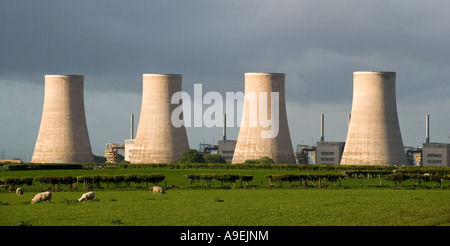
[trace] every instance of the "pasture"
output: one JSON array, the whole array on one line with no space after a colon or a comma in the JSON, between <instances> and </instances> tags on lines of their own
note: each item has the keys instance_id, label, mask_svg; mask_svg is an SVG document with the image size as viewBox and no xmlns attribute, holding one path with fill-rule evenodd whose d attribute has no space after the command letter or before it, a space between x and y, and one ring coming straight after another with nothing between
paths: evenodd
<instances>
[{"instance_id":1,"label":"pasture","mask_svg":"<svg viewBox=\"0 0 450 246\"><path fill-rule=\"evenodd\" d=\"M79 203L75 200L80 197L83 192L53 192L52 202L45 202L37 204L29 204L35 193L25 193L22 197L12 193L0 192L0 225L5 226L31 225L36 226L178 226L314 226L415 226L450 225L450 195L448 190L413 190L339 189L288 189L188 189L168 190L166 195L154 194L150 190L116 191L96 191L96 201Z\"/></svg>"},{"instance_id":2,"label":"pasture","mask_svg":"<svg viewBox=\"0 0 450 246\"><path fill-rule=\"evenodd\" d=\"M23 196L19 196L2 188L0 192L0 226L9 226L29 225L36 226L206 226L415 226L450 225L450 197L449 180L442 180L439 186L436 182L403 181L398 187L394 182L374 177L354 178L323 182L321 187L310 181L307 186L300 182L279 182L271 184L267 181L267 174L284 174L287 170L267 170L179 169L149 168L149 169L41 170L0 171L0 177L25 177L73 175L78 176L93 175L138 174L161 174L166 177L159 185L168 187L166 195L154 194L147 188L153 184L109 186L103 183L93 187L95 201L78 203L77 199L85 192L82 185L68 188L63 185L55 187L35 183L21 187L25 190ZM216 173L231 173L254 176L246 189L238 179L236 186L213 180L209 189L202 181L196 181L190 186L184 175L193 173L199 174ZM36 192L49 188L54 189L51 202L29 204ZM292 170L288 173L304 174L315 173L339 173L339 171L304 171Z\"/></svg>"}]
</instances>

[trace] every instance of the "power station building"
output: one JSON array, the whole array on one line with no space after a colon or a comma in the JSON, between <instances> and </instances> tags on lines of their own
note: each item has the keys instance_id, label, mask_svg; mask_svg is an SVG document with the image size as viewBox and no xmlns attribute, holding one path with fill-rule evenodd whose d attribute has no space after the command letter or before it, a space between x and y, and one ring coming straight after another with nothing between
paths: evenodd
<instances>
[{"instance_id":1,"label":"power station building","mask_svg":"<svg viewBox=\"0 0 450 246\"><path fill-rule=\"evenodd\" d=\"M353 97L351 115L345 146L341 162L344 165L406 165L406 158L397 114L396 95L396 72L361 71L353 72Z\"/></svg>"},{"instance_id":2,"label":"power station building","mask_svg":"<svg viewBox=\"0 0 450 246\"><path fill-rule=\"evenodd\" d=\"M422 166L433 166L450 167L450 144L448 143L423 143L422 154Z\"/></svg>"},{"instance_id":3,"label":"power station building","mask_svg":"<svg viewBox=\"0 0 450 246\"><path fill-rule=\"evenodd\" d=\"M339 165L341 160L345 144L345 142L323 141L319 141L321 142L317 142L316 157L316 164L320 164Z\"/></svg>"},{"instance_id":4,"label":"power station building","mask_svg":"<svg viewBox=\"0 0 450 246\"><path fill-rule=\"evenodd\" d=\"M285 102L285 73L245 73L245 80L244 105L239 133L233 158L231 163L242 163L250 159L254 160L264 157L270 157L275 163L292 164L296 163L289 131Z\"/></svg>"},{"instance_id":5,"label":"power station building","mask_svg":"<svg viewBox=\"0 0 450 246\"><path fill-rule=\"evenodd\" d=\"M428 113L426 116L426 141L423 145L421 151L421 156L422 166L431 166L450 167L450 143L442 143L430 142L430 116Z\"/></svg>"},{"instance_id":6,"label":"power station building","mask_svg":"<svg viewBox=\"0 0 450 246\"><path fill-rule=\"evenodd\" d=\"M236 145L236 140L219 140L218 143L218 154L223 157L226 162L227 163L231 163L232 161Z\"/></svg>"},{"instance_id":7,"label":"power station building","mask_svg":"<svg viewBox=\"0 0 450 246\"><path fill-rule=\"evenodd\" d=\"M129 162L131 158L132 153L134 148L135 139L134 138L134 114L131 114L130 131L130 139L126 139L124 145L124 160Z\"/></svg>"},{"instance_id":8,"label":"power station building","mask_svg":"<svg viewBox=\"0 0 450 246\"><path fill-rule=\"evenodd\" d=\"M171 103L172 96L177 92L181 92L182 88L182 74L143 74L143 84L142 101L140 117L133 149L130 158L130 163L177 163L183 152L189 149L188 141L186 131L184 124L176 127L172 124L171 117L173 111L177 108L182 106Z\"/></svg>"},{"instance_id":9,"label":"power station building","mask_svg":"<svg viewBox=\"0 0 450 246\"><path fill-rule=\"evenodd\" d=\"M321 115L321 139L313 148L303 147L294 154L292 146L287 117L285 97L285 73L245 73L245 94L240 128L237 140L226 140L226 115L224 115L224 138L214 147L227 163L242 163L248 160L256 160L266 156L273 159L275 163L296 164L296 154L299 163L310 163L310 159L316 164L369 165L411 165L414 161L425 166L450 166L450 144L429 142L429 115L426 116L426 141L420 149L408 149L405 154L397 113L396 96L396 73L380 71L354 71L353 76L353 97L346 142L324 141L324 114ZM84 104L84 75L45 75L45 95L40 127L31 163L94 163L87 127ZM174 94L182 91L182 74L143 74L143 85L141 111L136 137L134 137L134 115L131 116L131 135L121 147L124 151L125 160L135 163L176 163L184 151L190 149L184 124L176 125L173 121L173 112L178 112L179 120L183 123L183 113L182 104L172 102Z\"/></svg>"},{"instance_id":10,"label":"power station building","mask_svg":"<svg viewBox=\"0 0 450 246\"><path fill-rule=\"evenodd\" d=\"M84 75L45 75L45 92L43 109L40 127L33 155L31 161L33 163L93 163L94 161L89 138L85 116L84 99Z\"/></svg>"}]
</instances>

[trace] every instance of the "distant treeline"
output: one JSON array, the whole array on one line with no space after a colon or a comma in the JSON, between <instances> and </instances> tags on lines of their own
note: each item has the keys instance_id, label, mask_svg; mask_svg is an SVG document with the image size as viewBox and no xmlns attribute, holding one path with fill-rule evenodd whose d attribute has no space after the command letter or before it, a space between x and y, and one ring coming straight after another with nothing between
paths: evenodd
<instances>
[{"instance_id":1,"label":"distant treeline","mask_svg":"<svg viewBox=\"0 0 450 246\"><path fill-rule=\"evenodd\" d=\"M450 167L433 167L411 166L370 166L348 165L328 165L306 164L260 164L256 163L250 164L208 163L180 163L158 164L129 164L125 163L115 164L45 164L33 164L25 163L23 164L2 164L3 170L34 170L63 169L214 169L247 170L274 170L313 171L334 171L371 172L392 173L396 172L409 173L418 173L423 174L428 173L445 175L450 174Z\"/></svg>"}]
</instances>

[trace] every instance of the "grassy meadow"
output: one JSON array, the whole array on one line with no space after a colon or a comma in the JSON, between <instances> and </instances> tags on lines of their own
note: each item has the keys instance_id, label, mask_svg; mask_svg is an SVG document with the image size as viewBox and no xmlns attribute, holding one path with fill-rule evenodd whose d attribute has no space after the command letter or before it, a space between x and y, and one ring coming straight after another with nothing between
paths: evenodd
<instances>
[{"instance_id":1,"label":"grassy meadow","mask_svg":"<svg viewBox=\"0 0 450 246\"><path fill-rule=\"evenodd\" d=\"M142 173L149 174L156 173L165 175L166 179L159 184L168 187L166 195L154 194L146 187L122 186L108 189L105 184L93 188L97 198L91 202L78 203L77 199L84 193L83 186L70 189L62 187L60 191L53 191L52 201L30 205L31 198L43 188L38 184L24 185L24 195L18 197L13 191L9 192L2 188L0 192L0 226L30 225L35 226L259 226L419 226L450 225L450 196L449 181L445 180L443 187L439 188L431 181L418 186L407 181L396 187L392 181L382 180L381 187L379 178L344 179L338 187L337 182L329 182L320 188L311 185L306 187L299 183L277 183L270 187L265 176L269 174L287 173L282 170L220 170L198 169L108 169L82 170L48 170L0 171L0 176L31 177L43 175L73 175L78 176L100 174L123 174ZM194 173L233 173L243 175L254 175L247 188L242 187L240 182L236 182L236 187L213 180L210 188L205 188L203 183L196 182L191 188L184 175ZM301 173L306 171L293 171L290 173Z\"/></svg>"},{"instance_id":2,"label":"grassy meadow","mask_svg":"<svg viewBox=\"0 0 450 246\"><path fill-rule=\"evenodd\" d=\"M450 196L448 190L406 190L342 189L336 190L326 189L179 189L177 190L168 190L166 195L154 194L146 190L120 191L96 191L96 199L91 202L78 203L76 199L80 197L83 192L54 192L51 202L29 204L34 193L26 193L20 197L12 193L0 193L0 225L5 226L31 225L36 226L117 226L121 225L132 226L251 226L419 226L450 225Z\"/></svg>"}]
</instances>

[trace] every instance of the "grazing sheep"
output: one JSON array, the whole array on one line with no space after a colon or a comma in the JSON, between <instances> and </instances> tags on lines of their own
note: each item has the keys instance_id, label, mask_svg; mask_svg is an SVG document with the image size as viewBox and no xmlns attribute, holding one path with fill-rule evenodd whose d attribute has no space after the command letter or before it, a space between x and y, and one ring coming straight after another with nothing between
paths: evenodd
<instances>
[{"instance_id":1,"label":"grazing sheep","mask_svg":"<svg viewBox=\"0 0 450 246\"><path fill-rule=\"evenodd\" d=\"M88 193L84 193L80 199L78 199L79 202L86 201L93 201L95 197L95 193L93 192L86 192Z\"/></svg>"},{"instance_id":2,"label":"grazing sheep","mask_svg":"<svg viewBox=\"0 0 450 246\"><path fill-rule=\"evenodd\" d=\"M18 196L22 196L23 194L23 189L19 187L19 188L16 189L16 193Z\"/></svg>"},{"instance_id":3,"label":"grazing sheep","mask_svg":"<svg viewBox=\"0 0 450 246\"><path fill-rule=\"evenodd\" d=\"M155 186L151 189L153 190L153 194L159 193L160 194L166 194L165 189L166 188L162 188L158 186Z\"/></svg>"},{"instance_id":4,"label":"grazing sheep","mask_svg":"<svg viewBox=\"0 0 450 246\"><path fill-rule=\"evenodd\" d=\"M47 191L45 192L39 193L32 199L31 204L37 203L43 201L51 201L52 193Z\"/></svg>"}]
</instances>

